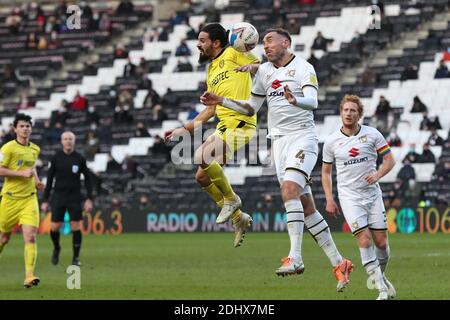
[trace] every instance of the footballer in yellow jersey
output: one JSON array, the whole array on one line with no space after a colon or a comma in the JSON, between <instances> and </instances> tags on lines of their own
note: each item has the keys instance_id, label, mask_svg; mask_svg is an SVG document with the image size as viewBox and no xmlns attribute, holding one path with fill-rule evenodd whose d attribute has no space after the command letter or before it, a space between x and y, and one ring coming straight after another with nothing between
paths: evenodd
<instances>
[{"instance_id":1,"label":"footballer in yellow jersey","mask_svg":"<svg viewBox=\"0 0 450 320\"><path fill-rule=\"evenodd\" d=\"M235 194L225 175L222 167L233 155L239 149L249 142L256 132L256 115L247 116L219 105L209 105L191 121L182 127L166 132L166 139L171 140L186 133L186 131L191 132L200 127L216 114L219 120L216 130L196 151L195 156L196 163L200 163L196 176L196 180L221 209L215 223L224 223L231 218L235 229L234 247L241 246L246 230L251 226L252 218L248 214L241 212L242 203L239 196ZM197 48L200 52L199 63L210 61L206 80L208 91L238 99L248 99L251 93L252 81L250 72L237 72L238 68L246 65L259 63L258 59L252 54L239 52L228 46L227 31L218 23L211 23L206 25L199 31Z\"/></svg>"},{"instance_id":2,"label":"footballer in yellow jersey","mask_svg":"<svg viewBox=\"0 0 450 320\"><path fill-rule=\"evenodd\" d=\"M22 227L23 236L25 243L24 255L25 259L25 276L24 287L29 288L37 285L41 280L34 275L37 253L36 236L39 224L39 209L36 188L43 190L45 186L40 182L35 169L36 162L39 156L40 148L29 141L32 125L30 116L23 114L17 114L13 123L16 139L5 144L0 150L0 176L6 177L1 193L0 212L0 255L10 238L12 229L19 223Z\"/></svg>"}]
</instances>

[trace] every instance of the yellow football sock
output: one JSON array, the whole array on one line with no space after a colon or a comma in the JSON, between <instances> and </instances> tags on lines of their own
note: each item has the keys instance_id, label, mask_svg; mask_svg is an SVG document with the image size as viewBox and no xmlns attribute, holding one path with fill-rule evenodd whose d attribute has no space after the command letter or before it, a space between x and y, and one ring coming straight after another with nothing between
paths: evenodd
<instances>
[{"instance_id":1,"label":"yellow football sock","mask_svg":"<svg viewBox=\"0 0 450 320\"><path fill-rule=\"evenodd\" d=\"M33 276L34 276L34 271L36 263L37 255L37 244L35 243L26 243L25 246L24 254L25 262L25 273L27 278Z\"/></svg>"},{"instance_id":2,"label":"yellow football sock","mask_svg":"<svg viewBox=\"0 0 450 320\"><path fill-rule=\"evenodd\" d=\"M213 200L221 209L223 206L223 195L219 188L213 183L211 183L211 184L207 186L202 188Z\"/></svg>"},{"instance_id":3,"label":"yellow football sock","mask_svg":"<svg viewBox=\"0 0 450 320\"><path fill-rule=\"evenodd\" d=\"M204 168L204 171L207 173L211 180L213 184L215 184L220 191L222 193L225 200L233 200L235 199L235 195L230 184L229 183L227 178L226 177L222 168L217 161L214 160L207 168Z\"/></svg>"},{"instance_id":4,"label":"yellow football sock","mask_svg":"<svg viewBox=\"0 0 450 320\"><path fill-rule=\"evenodd\" d=\"M231 215L232 223L235 224L239 222L241 218L241 210L239 209L237 210Z\"/></svg>"}]
</instances>

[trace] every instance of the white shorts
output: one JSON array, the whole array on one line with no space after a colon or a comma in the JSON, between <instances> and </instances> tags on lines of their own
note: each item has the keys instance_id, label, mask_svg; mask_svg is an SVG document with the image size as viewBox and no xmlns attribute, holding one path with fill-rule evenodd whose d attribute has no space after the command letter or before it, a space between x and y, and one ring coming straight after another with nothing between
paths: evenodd
<instances>
[{"instance_id":1,"label":"white shorts","mask_svg":"<svg viewBox=\"0 0 450 320\"><path fill-rule=\"evenodd\" d=\"M357 200L343 197L339 197L339 201L345 218L353 234L355 234L367 227L372 230L387 230L387 223L382 195L380 194L374 198Z\"/></svg>"},{"instance_id":2,"label":"white shorts","mask_svg":"<svg viewBox=\"0 0 450 320\"><path fill-rule=\"evenodd\" d=\"M307 182L309 182L311 173L317 161L318 155L318 140L314 133L309 135L303 132L295 135L288 135L273 139L272 146L272 150L274 157L275 166L277 175L280 185L287 180L292 181L300 185L305 190L301 193L311 193L310 187L305 185L305 178Z\"/></svg>"}]
</instances>

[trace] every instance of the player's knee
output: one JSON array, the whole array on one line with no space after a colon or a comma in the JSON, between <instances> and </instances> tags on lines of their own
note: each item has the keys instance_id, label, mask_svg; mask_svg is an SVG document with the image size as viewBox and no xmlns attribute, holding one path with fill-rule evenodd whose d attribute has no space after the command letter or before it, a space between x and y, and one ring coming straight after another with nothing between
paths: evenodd
<instances>
[{"instance_id":1,"label":"player's knee","mask_svg":"<svg viewBox=\"0 0 450 320\"><path fill-rule=\"evenodd\" d=\"M59 231L61 227L61 223L52 223L51 226L51 231L53 232L57 232Z\"/></svg>"},{"instance_id":2,"label":"player's knee","mask_svg":"<svg viewBox=\"0 0 450 320\"><path fill-rule=\"evenodd\" d=\"M294 199L298 199L300 195L301 189L299 185L294 182L290 181L284 181L282 187L282 197L284 202Z\"/></svg>"},{"instance_id":3,"label":"player's knee","mask_svg":"<svg viewBox=\"0 0 450 320\"><path fill-rule=\"evenodd\" d=\"M10 240L11 234L2 234L0 238L1 245L2 244L7 244Z\"/></svg>"},{"instance_id":4,"label":"player's knee","mask_svg":"<svg viewBox=\"0 0 450 320\"><path fill-rule=\"evenodd\" d=\"M26 243L35 243L36 241L36 235L34 234L26 234L24 237Z\"/></svg>"},{"instance_id":5,"label":"player's knee","mask_svg":"<svg viewBox=\"0 0 450 320\"><path fill-rule=\"evenodd\" d=\"M72 221L70 222L71 228L72 231L77 231L81 229L81 225L80 221Z\"/></svg>"},{"instance_id":6,"label":"player's knee","mask_svg":"<svg viewBox=\"0 0 450 320\"><path fill-rule=\"evenodd\" d=\"M382 250L386 250L387 246L387 239L385 237L381 237L381 238L376 239L375 244L378 249Z\"/></svg>"},{"instance_id":7,"label":"player's knee","mask_svg":"<svg viewBox=\"0 0 450 320\"><path fill-rule=\"evenodd\" d=\"M195 162L193 163L201 165L203 162L203 148L200 148L196 150L194 154L194 160Z\"/></svg>"},{"instance_id":8,"label":"player's knee","mask_svg":"<svg viewBox=\"0 0 450 320\"><path fill-rule=\"evenodd\" d=\"M203 186L204 185L205 185L209 182L209 178L207 174L202 170L198 170L196 173L195 178L198 183Z\"/></svg>"},{"instance_id":9,"label":"player's knee","mask_svg":"<svg viewBox=\"0 0 450 320\"><path fill-rule=\"evenodd\" d=\"M370 234L369 234L367 229L366 229L356 235L358 242L360 248L367 248L371 246L372 244L372 240Z\"/></svg>"},{"instance_id":10,"label":"player's knee","mask_svg":"<svg viewBox=\"0 0 450 320\"><path fill-rule=\"evenodd\" d=\"M316 209L312 197L307 195L302 195L300 198L304 211L305 216L308 216L314 213L315 213Z\"/></svg>"}]
</instances>

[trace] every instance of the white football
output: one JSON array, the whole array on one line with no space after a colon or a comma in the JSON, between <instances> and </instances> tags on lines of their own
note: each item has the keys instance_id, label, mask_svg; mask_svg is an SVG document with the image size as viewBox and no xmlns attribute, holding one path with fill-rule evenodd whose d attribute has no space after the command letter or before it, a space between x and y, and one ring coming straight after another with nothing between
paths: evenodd
<instances>
[{"instance_id":1,"label":"white football","mask_svg":"<svg viewBox=\"0 0 450 320\"><path fill-rule=\"evenodd\" d=\"M236 50L242 52L246 52L252 50L258 43L259 39L259 35L257 30L251 23L244 22L234 24L230 30L229 35L229 42L232 47Z\"/></svg>"}]
</instances>

